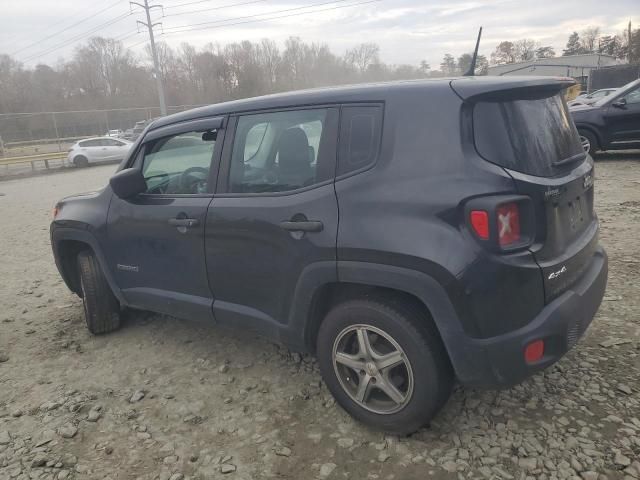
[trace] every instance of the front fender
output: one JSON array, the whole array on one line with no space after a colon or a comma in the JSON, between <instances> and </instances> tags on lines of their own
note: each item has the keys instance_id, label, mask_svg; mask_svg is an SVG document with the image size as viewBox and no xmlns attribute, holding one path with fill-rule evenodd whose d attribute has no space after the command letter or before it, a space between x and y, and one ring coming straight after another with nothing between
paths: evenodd
<instances>
[{"instance_id":1,"label":"front fender","mask_svg":"<svg viewBox=\"0 0 640 480\"><path fill-rule=\"evenodd\" d=\"M51 240L54 259L57 267L63 279L69 288L73 291L73 285L68 268L62 258L62 248L61 246L64 241L73 241L83 243L89 246L92 250L113 293L122 305L126 305L125 299L117 285L113 276L109 268L105 257L96 238L88 229L72 228L67 228L58 226L54 223L51 227Z\"/></svg>"}]
</instances>

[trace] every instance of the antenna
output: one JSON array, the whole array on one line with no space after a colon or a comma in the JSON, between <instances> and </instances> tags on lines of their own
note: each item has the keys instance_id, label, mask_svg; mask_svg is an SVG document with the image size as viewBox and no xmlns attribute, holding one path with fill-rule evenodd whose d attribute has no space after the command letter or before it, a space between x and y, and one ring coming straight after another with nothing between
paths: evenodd
<instances>
[{"instance_id":1,"label":"antenna","mask_svg":"<svg viewBox=\"0 0 640 480\"><path fill-rule=\"evenodd\" d=\"M475 48L469 69L466 73L462 74L465 76L474 76L475 72L476 63L477 59L479 46L483 28L482 25L479 29L477 40Z\"/></svg>"}]
</instances>

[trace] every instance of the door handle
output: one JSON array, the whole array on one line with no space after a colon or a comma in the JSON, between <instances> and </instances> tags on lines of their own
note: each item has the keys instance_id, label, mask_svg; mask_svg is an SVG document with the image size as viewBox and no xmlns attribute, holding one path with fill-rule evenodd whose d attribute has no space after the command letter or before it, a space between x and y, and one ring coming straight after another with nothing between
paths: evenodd
<instances>
[{"instance_id":1,"label":"door handle","mask_svg":"<svg viewBox=\"0 0 640 480\"><path fill-rule=\"evenodd\" d=\"M280 227L285 230L293 232L304 232L315 233L323 231L323 223L320 221L284 221L280 223Z\"/></svg>"},{"instance_id":2,"label":"door handle","mask_svg":"<svg viewBox=\"0 0 640 480\"><path fill-rule=\"evenodd\" d=\"M172 218L168 220L169 224L176 227L190 228L195 227L199 225L199 220L197 219L185 218Z\"/></svg>"}]
</instances>

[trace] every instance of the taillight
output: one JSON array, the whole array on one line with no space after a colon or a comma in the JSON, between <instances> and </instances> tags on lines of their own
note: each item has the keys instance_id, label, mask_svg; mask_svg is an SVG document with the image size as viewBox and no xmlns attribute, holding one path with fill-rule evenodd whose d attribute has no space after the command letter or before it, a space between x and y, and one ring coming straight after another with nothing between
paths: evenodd
<instances>
[{"instance_id":1,"label":"taillight","mask_svg":"<svg viewBox=\"0 0 640 480\"><path fill-rule=\"evenodd\" d=\"M465 203L464 210L466 225L476 239L486 248L497 253L504 253L527 248L533 243L535 236L535 219L532 201L530 197L519 195L491 195L471 199Z\"/></svg>"},{"instance_id":2,"label":"taillight","mask_svg":"<svg viewBox=\"0 0 640 480\"><path fill-rule=\"evenodd\" d=\"M483 240L489 240L489 216L487 212L483 210L472 210L470 213L470 223L473 230L478 237Z\"/></svg>"},{"instance_id":3,"label":"taillight","mask_svg":"<svg viewBox=\"0 0 640 480\"><path fill-rule=\"evenodd\" d=\"M512 245L521 243L520 226L520 214L518 204L514 202L498 206L496 213L497 215L498 240L501 247L507 247Z\"/></svg>"}]
</instances>

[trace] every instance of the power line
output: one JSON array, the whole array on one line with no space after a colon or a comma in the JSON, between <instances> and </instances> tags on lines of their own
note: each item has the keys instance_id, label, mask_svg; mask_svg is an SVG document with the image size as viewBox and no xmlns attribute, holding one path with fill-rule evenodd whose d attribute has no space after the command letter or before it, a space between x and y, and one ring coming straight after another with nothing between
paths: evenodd
<instances>
[{"instance_id":1,"label":"power line","mask_svg":"<svg viewBox=\"0 0 640 480\"><path fill-rule=\"evenodd\" d=\"M89 7L81 10L82 11L77 12L69 17L54 23L50 24L39 33L46 33L52 30L57 26L65 24L74 19L82 15L86 12L90 11L94 7L90 6ZM32 40L31 32L23 34L24 39ZM96 15L94 13L92 16Z\"/></svg>"},{"instance_id":2,"label":"power line","mask_svg":"<svg viewBox=\"0 0 640 480\"><path fill-rule=\"evenodd\" d=\"M204 9L185 11L186 12L171 13L163 16L168 17L184 15L204 12L212 10L220 10L228 8L266 2L267 0L253 0L249 1L219 6L217 7L211 7Z\"/></svg>"},{"instance_id":3,"label":"power line","mask_svg":"<svg viewBox=\"0 0 640 480\"><path fill-rule=\"evenodd\" d=\"M169 35L186 32L209 29L223 28L225 27L260 22L285 18L346 8L379 2L384 0L368 0L347 5L343 5L308 11L293 13L266 18L255 18L261 16L270 15L297 10L304 8L310 8L342 2L350 0L334 0L336 1L325 2L308 5L304 7L299 7L281 10L268 13L232 18L218 21L201 23L176 27L168 27L167 30L180 29L166 32L163 35ZM255 19L231 23L221 23L229 21L254 18ZM188 27L200 27L198 28L186 28Z\"/></svg>"},{"instance_id":4,"label":"power line","mask_svg":"<svg viewBox=\"0 0 640 480\"><path fill-rule=\"evenodd\" d=\"M66 31L67 31L74 27L94 18L95 16L108 10L112 8L122 1L118 0L110 5L96 12L91 15L86 17L79 21L74 23L73 24L43 38L18 50L17 50L10 54L13 56L30 48L34 46L39 45L43 42Z\"/></svg>"},{"instance_id":5,"label":"power line","mask_svg":"<svg viewBox=\"0 0 640 480\"><path fill-rule=\"evenodd\" d=\"M100 30L116 23L133 14L132 12L128 12L96 26L91 29L64 41L37 54L29 56L23 60L26 63L34 60L67 46Z\"/></svg>"},{"instance_id":6,"label":"power line","mask_svg":"<svg viewBox=\"0 0 640 480\"><path fill-rule=\"evenodd\" d=\"M168 9L179 8L179 7L197 4L203 3L211 1L212 0L194 0L196 1L192 1L174 5L170 5L163 8Z\"/></svg>"},{"instance_id":7,"label":"power line","mask_svg":"<svg viewBox=\"0 0 640 480\"><path fill-rule=\"evenodd\" d=\"M134 36L139 34L140 33L139 30L135 30L115 37L114 36L114 40L119 41L123 41Z\"/></svg>"}]
</instances>

